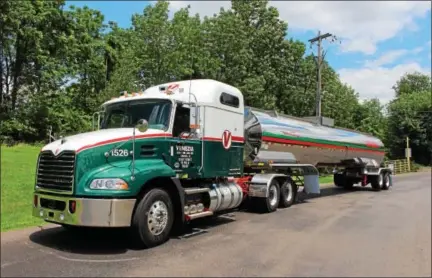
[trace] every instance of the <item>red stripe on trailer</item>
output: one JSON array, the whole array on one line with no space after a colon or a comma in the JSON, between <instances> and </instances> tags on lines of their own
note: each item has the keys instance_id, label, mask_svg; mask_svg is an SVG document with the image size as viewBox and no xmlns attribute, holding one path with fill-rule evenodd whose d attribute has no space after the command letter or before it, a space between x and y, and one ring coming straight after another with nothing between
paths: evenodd
<instances>
[{"instance_id":1,"label":"red stripe on trailer","mask_svg":"<svg viewBox=\"0 0 432 278\"><path fill-rule=\"evenodd\" d=\"M366 152L379 153L381 154L386 152L379 150L373 150L358 148L353 147L341 146L326 144L311 142L300 141L287 139L263 136L263 138L262 136L263 141L275 143L284 144L282 143L289 144L302 146L311 147L318 147L334 149L347 150L349 150L361 152Z\"/></svg>"}]
</instances>

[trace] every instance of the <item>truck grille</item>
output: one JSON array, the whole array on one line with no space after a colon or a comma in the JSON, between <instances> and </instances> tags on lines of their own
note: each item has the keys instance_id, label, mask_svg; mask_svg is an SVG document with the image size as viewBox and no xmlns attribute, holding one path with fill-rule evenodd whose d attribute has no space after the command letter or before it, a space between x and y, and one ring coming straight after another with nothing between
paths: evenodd
<instances>
[{"instance_id":1,"label":"truck grille","mask_svg":"<svg viewBox=\"0 0 432 278\"><path fill-rule=\"evenodd\" d=\"M39 188L51 190L66 191L72 192L74 177L75 155L74 151L65 151L60 154L56 156L50 151L43 151L39 156L38 166L37 173L37 180L36 184Z\"/></svg>"}]
</instances>

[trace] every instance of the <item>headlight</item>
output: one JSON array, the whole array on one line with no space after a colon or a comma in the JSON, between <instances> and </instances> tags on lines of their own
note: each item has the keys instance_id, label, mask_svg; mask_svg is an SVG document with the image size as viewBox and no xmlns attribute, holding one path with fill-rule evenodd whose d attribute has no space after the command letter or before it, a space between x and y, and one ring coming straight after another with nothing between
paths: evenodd
<instances>
[{"instance_id":1,"label":"headlight","mask_svg":"<svg viewBox=\"0 0 432 278\"><path fill-rule=\"evenodd\" d=\"M128 185L124 180L116 178L112 178L114 179L95 179L91 182L90 187L90 189L111 190L125 190L129 189Z\"/></svg>"}]
</instances>

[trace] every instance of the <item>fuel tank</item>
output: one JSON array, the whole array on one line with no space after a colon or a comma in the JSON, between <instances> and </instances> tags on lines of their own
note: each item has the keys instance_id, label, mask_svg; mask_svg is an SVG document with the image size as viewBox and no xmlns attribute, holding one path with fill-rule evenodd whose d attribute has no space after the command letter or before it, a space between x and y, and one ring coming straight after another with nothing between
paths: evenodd
<instances>
[{"instance_id":1,"label":"fuel tank","mask_svg":"<svg viewBox=\"0 0 432 278\"><path fill-rule=\"evenodd\" d=\"M384 156L384 146L381 140L370 135L352 130L318 125L308 121L297 118L284 115L278 115L273 112L260 110L246 106L245 111L245 142L244 157L245 163L261 159L291 163L311 164L316 166L325 165L335 165L346 159L357 157L373 159L378 163L382 163Z\"/></svg>"}]
</instances>

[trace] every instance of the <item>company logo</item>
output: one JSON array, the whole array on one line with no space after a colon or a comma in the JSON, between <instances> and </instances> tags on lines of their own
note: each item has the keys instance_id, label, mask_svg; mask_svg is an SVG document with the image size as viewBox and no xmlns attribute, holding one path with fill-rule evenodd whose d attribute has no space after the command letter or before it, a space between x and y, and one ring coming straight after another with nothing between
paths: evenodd
<instances>
[{"instance_id":1,"label":"company logo","mask_svg":"<svg viewBox=\"0 0 432 278\"><path fill-rule=\"evenodd\" d=\"M227 150L231 147L232 141L232 135L230 131L226 130L225 130L222 135L222 141L223 147Z\"/></svg>"},{"instance_id":2,"label":"company logo","mask_svg":"<svg viewBox=\"0 0 432 278\"><path fill-rule=\"evenodd\" d=\"M61 149L57 148L54 153L54 155L56 155L57 156L60 150Z\"/></svg>"}]
</instances>

